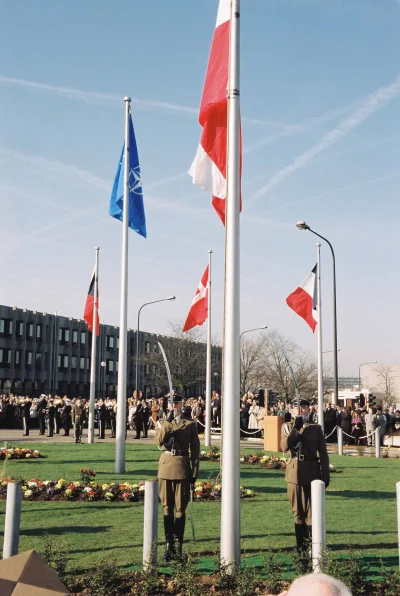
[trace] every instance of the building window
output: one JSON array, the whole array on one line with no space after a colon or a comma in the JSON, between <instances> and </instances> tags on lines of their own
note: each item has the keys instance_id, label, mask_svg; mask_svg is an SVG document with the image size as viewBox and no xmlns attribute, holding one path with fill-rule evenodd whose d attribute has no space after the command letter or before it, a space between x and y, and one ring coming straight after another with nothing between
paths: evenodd
<instances>
[{"instance_id":1,"label":"building window","mask_svg":"<svg viewBox=\"0 0 400 596\"><path fill-rule=\"evenodd\" d=\"M41 341L42 339L42 326L41 324L37 324L36 329L36 337L37 341Z\"/></svg>"},{"instance_id":2,"label":"building window","mask_svg":"<svg viewBox=\"0 0 400 596\"><path fill-rule=\"evenodd\" d=\"M85 368L85 359L84 357L80 357L80 366L79 364L80 370L84 370Z\"/></svg>"},{"instance_id":3,"label":"building window","mask_svg":"<svg viewBox=\"0 0 400 596\"><path fill-rule=\"evenodd\" d=\"M119 337L117 337L116 342L116 348L119 349Z\"/></svg>"},{"instance_id":4,"label":"building window","mask_svg":"<svg viewBox=\"0 0 400 596\"><path fill-rule=\"evenodd\" d=\"M26 327L26 335L28 339L33 337L33 323L28 323Z\"/></svg>"},{"instance_id":5,"label":"building window","mask_svg":"<svg viewBox=\"0 0 400 596\"><path fill-rule=\"evenodd\" d=\"M72 333L72 341L74 344L78 343L78 332L77 330L73 330Z\"/></svg>"},{"instance_id":6,"label":"building window","mask_svg":"<svg viewBox=\"0 0 400 596\"><path fill-rule=\"evenodd\" d=\"M81 332L81 336L80 341L81 344L85 344L86 342L86 332Z\"/></svg>"},{"instance_id":7,"label":"building window","mask_svg":"<svg viewBox=\"0 0 400 596\"><path fill-rule=\"evenodd\" d=\"M0 365L3 367L9 367L11 363L11 350L9 349L0 349Z\"/></svg>"},{"instance_id":8,"label":"building window","mask_svg":"<svg viewBox=\"0 0 400 596\"><path fill-rule=\"evenodd\" d=\"M30 369L32 367L32 363L33 355L32 351L26 351L25 356L25 362L26 368Z\"/></svg>"},{"instance_id":9,"label":"building window","mask_svg":"<svg viewBox=\"0 0 400 596\"><path fill-rule=\"evenodd\" d=\"M69 343L70 333L69 329L65 328L60 328L59 331L59 339L60 343Z\"/></svg>"},{"instance_id":10,"label":"building window","mask_svg":"<svg viewBox=\"0 0 400 596\"><path fill-rule=\"evenodd\" d=\"M40 371L42 367L42 354L38 352L36 352L35 357L35 370Z\"/></svg>"},{"instance_id":11,"label":"building window","mask_svg":"<svg viewBox=\"0 0 400 596\"><path fill-rule=\"evenodd\" d=\"M146 341L145 344L145 351L146 353L150 353L151 349L151 345L150 342Z\"/></svg>"},{"instance_id":12,"label":"building window","mask_svg":"<svg viewBox=\"0 0 400 596\"><path fill-rule=\"evenodd\" d=\"M71 369L76 369L77 365L77 360L76 356L72 356L71 359Z\"/></svg>"},{"instance_id":13,"label":"building window","mask_svg":"<svg viewBox=\"0 0 400 596\"><path fill-rule=\"evenodd\" d=\"M107 349L113 349L115 345L115 338L112 336L107 336Z\"/></svg>"},{"instance_id":14,"label":"building window","mask_svg":"<svg viewBox=\"0 0 400 596\"><path fill-rule=\"evenodd\" d=\"M150 374L150 365L146 364L145 367L145 374L148 375Z\"/></svg>"},{"instance_id":15,"label":"building window","mask_svg":"<svg viewBox=\"0 0 400 596\"><path fill-rule=\"evenodd\" d=\"M21 365L21 350L17 349L19 350L15 350L15 354L14 363L15 367L18 367L18 369Z\"/></svg>"},{"instance_id":16,"label":"building window","mask_svg":"<svg viewBox=\"0 0 400 596\"><path fill-rule=\"evenodd\" d=\"M18 337L22 337L23 335L23 322L21 321L17 321L16 324L16 336Z\"/></svg>"},{"instance_id":17,"label":"building window","mask_svg":"<svg viewBox=\"0 0 400 596\"><path fill-rule=\"evenodd\" d=\"M59 370L63 370L68 369L68 363L69 359L67 355L60 355L59 353L58 358L58 366Z\"/></svg>"},{"instance_id":18,"label":"building window","mask_svg":"<svg viewBox=\"0 0 400 596\"><path fill-rule=\"evenodd\" d=\"M112 360L107 360L107 369L106 367L107 373L111 373L114 372L114 361Z\"/></svg>"},{"instance_id":19,"label":"building window","mask_svg":"<svg viewBox=\"0 0 400 596\"><path fill-rule=\"evenodd\" d=\"M12 334L12 320L10 319L0 319L0 334L4 335L5 336L11 336Z\"/></svg>"}]
</instances>

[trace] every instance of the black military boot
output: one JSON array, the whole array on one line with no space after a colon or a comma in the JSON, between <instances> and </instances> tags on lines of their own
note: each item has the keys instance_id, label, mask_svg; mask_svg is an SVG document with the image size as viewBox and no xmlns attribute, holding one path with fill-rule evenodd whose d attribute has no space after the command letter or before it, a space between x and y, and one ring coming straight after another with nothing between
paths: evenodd
<instances>
[{"instance_id":1,"label":"black military boot","mask_svg":"<svg viewBox=\"0 0 400 596\"><path fill-rule=\"evenodd\" d=\"M163 555L162 560L166 562L170 561L174 558L175 554L174 535L174 516L171 514L167 515L164 515L164 526L166 541L166 547Z\"/></svg>"},{"instance_id":2,"label":"black military boot","mask_svg":"<svg viewBox=\"0 0 400 596\"><path fill-rule=\"evenodd\" d=\"M296 541L297 551L300 553L304 551L307 547L307 539L308 537L307 526L303 524L295 524L295 529Z\"/></svg>"},{"instance_id":3,"label":"black military boot","mask_svg":"<svg viewBox=\"0 0 400 596\"><path fill-rule=\"evenodd\" d=\"M176 541L176 554L177 558L182 558L182 549L185 527L185 523L186 517L184 513L181 517L175 518L174 530L174 534Z\"/></svg>"}]
</instances>

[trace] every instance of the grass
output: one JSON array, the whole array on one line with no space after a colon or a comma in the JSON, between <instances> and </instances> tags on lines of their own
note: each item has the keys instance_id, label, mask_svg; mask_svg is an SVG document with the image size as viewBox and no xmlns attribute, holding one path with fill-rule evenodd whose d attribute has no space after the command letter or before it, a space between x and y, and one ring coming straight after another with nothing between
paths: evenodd
<instances>
[{"instance_id":1,"label":"grass","mask_svg":"<svg viewBox=\"0 0 400 596\"><path fill-rule=\"evenodd\" d=\"M331 456L331 463L343 473L333 474L327 494L327 546L335 550L345 552L350 544L373 561L378 556L385 556L385 563L389 566L398 564L395 485L400 479L399 459L384 459ZM26 502L22 505L20 551L34 548L39 551L43 550L44 536L63 537L67 542L73 565L78 569L93 568L105 554L112 553L122 567L142 559L143 505L139 503ZM11 460L6 462L4 474L46 480L64 478L72 480L80 480L79 467L89 467L97 472L96 480L100 482L122 481L135 482L156 476L159 452L155 446L126 444L126 472L123 476L114 473L114 444L53 444L46 446L41 443L28 446L40 450L46 459L25 461ZM241 484L257 492L256 498L241 501L241 518L242 550L251 557L270 547L288 553L294 547L293 518L287 498L284 473L274 470L266 470L257 466L241 465ZM194 503L194 512L197 543L191 548L203 557L214 553L219 548L220 532L220 502ZM200 481L218 475L219 463L201 462ZM4 525L5 501L0 501L1 531ZM162 512L159 508L159 530L160 544L163 539ZM185 538L192 539L189 518Z\"/></svg>"}]
</instances>

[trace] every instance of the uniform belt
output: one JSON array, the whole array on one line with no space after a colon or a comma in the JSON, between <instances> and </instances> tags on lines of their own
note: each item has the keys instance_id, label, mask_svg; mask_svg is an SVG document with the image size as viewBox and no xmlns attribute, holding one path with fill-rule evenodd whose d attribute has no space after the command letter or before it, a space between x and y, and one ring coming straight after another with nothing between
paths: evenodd
<instances>
[{"instance_id":1,"label":"uniform belt","mask_svg":"<svg viewBox=\"0 0 400 596\"><path fill-rule=\"evenodd\" d=\"M171 449L173 450L167 450L164 452L175 456L183 456L188 457L189 455L189 451L187 450L177 450Z\"/></svg>"},{"instance_id":2,"label":"uniform belt","mask_svg":"<svg viewBox=\"0 0 400 596\"><path fill-rule=\"evenodd\" d=\"M307 456L306 456L303 454L296 454L291 457L296 458L300 461L309 461L318 462L319 460L319 459L315 457L315 458Z\"/></svg>"}]
</instances>

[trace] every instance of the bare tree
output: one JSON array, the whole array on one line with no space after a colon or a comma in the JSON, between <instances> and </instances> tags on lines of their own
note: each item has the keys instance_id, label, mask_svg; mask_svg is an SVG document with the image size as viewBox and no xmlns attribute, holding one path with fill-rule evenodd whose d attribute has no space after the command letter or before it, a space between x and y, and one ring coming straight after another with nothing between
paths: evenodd
<instances>
[{"instance_id":1,"label":"bare tree","mask_svg":"<svg viewBox=\"0 0 400 596\"><path fill-rule=\"evenodd\" d=\"M380 369L376 369L377 375L382 379L378 391L384 395L383 399L386 407L395 406L398 400L398 395L393 389L393 370L389 367L381 367Z\"/></svg>"},{"instance_id":2,"label":"bare tree","mask_svg":"<svg viewBox=\"0 0 400 596\"><path fill-rule=\"evenodd\" d=\"M206 345L203 330L198 327L182 333L183 323L179 321L170 321L171 335L159 339L165 351L170 367L173 385L180 391L195 389L199 382L205 385L206 369ZM167 376L162 356L157 345L153 351L145 354L143 361L146 368L146 376L150 379L152 384L162 387L167 387L168 383ZM213 371L221 375L221 349L214 345L212 349L212 359Z\"/></svg>"},{"instance_id":3,"label":"bare tree","mask_svg":"<svg viewBox=\"0 0 400 596\"><path fill-rule=\"evenodd\" d=\"M242 395L251 389L255 389L258 385L262 375L261 371L262 357L265 341L265 337L259 337L255 339L242 338L240 342L240 379L241 395Z\"/></svg>"}]
</instances>

